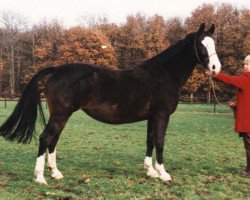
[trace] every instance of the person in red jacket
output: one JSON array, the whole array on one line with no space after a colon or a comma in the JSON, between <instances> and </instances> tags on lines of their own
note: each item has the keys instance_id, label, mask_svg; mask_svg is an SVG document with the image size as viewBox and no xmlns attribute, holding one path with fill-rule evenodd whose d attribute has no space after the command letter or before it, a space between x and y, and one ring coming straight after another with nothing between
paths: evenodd
<instances>
[{"instance_id":1,"label":"person in red jacket","mask_svg":"<svg viewBox=\"0 0 250 200\"><path fill-rule=\"evenodd\" d=\"M236 76L232 76L226 75L222 73L214 74L214 77L222 82L233 86L239 89L237 91L236 101L236 105L235 126L235 131L239 133L239 136L243 138L245 150L246 150L247 164L246 169L245 167L246 177L250 178L250 55L248 55L244 60L244 72L240 75Z\"/></svg>"}]
</instances>

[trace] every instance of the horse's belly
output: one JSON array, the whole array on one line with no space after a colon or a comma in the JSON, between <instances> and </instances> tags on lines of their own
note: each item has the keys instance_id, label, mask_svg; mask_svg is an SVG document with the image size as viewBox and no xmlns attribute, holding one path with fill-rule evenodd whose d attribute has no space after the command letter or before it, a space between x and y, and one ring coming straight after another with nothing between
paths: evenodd
<instances>
[{"instance_id":1,"label":"horse's belly","mask_svg":"<svg viewBox=\"0 0 250 200\"><path fill-rule=\"evenodd\" d=\"M106 104L101 104L87 108L82 108L88 115L97 120L103 122L113 124L131 123L134 122L144 120L147 118L148 109L145 107L142 109L137 110L132 108L133 107L124 107L116 105Z\"/></svg>"}]
</instances>

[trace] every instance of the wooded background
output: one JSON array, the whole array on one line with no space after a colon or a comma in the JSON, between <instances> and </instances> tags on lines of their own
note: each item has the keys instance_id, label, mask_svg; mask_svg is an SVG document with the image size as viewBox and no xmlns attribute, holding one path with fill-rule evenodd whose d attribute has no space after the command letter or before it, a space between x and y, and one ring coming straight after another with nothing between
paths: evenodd
<instances>
[{"instance_id":1,"label":"wooded background","mask_svg":"<svg viewBox=\"0 0 250 200\"><path fill-rule=\"evenodd\" d=\"M10 12L0 12L0 98L17 96L23 89L32 76L42 67L51 66L55 66L67 63L91 63L108 67L125 69L133 67L137 63L157 54L184 37L189 32L196 31L200 24L205 22L208 28L213 22L216 26L216 31L213 37L216 43L217 52L222 65L222 71L233 75L241 73L244 57L250 53L250 9L239 9L229 4L203 4L195 9L187 18L183 19L176 17L165 19L159 15L149 16L140 13L133 15L128 15L124 24L118 24L110 23L107 18L94 16L82 17L78 26L67 28L58 21L43 21L30 27L27 26L26 19L18 14ZM206 75L205 77L203 67L197 66L192 75L183 89L181 97L183 101L205 101L207 102L211 100L211 86ZM233 97L236 90L229 86L216 82L215 85L216 92L221 100L226 101Z\"/></svg>"}]
</instances>

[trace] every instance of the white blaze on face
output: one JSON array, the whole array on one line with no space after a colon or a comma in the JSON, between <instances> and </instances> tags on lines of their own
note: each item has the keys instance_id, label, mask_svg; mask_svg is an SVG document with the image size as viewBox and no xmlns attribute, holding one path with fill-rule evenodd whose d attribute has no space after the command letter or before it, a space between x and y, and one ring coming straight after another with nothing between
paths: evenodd
<instances>
[{"instance_id":1,"label":"white blaze on face","mask_svg":"<svg viewBox=\"0 0 250 200\"><path fill-rule=\"evenodd\" d=\"M208 67L208 69L212 72L218 73L221 69L221 64L219 60L215 49L215 45L214 40L210 37L205 37L202 41L202 43L205 47L207 50L209 58Z\"/></svg>"}]
</instances>

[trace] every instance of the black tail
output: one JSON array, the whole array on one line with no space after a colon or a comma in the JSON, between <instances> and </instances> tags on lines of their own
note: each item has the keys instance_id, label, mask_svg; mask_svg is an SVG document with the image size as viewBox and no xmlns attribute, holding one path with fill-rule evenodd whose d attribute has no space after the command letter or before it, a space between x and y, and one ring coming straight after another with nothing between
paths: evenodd
<instances>
[{"instance_id":1,"label":"black tail","mask_svg":"<svg viewBox=\"0 0 250 200\"><path fill-rule=\"evenodd\" d=\"M45 125L45 119L41 104L39 88L38 87L38 82L45 76L52 73L57 69L54 67L49 67L39 71L30 81L22 93L22 95L17 104L14 110L8 119L4 123L0 128L0 135L6 139L12 141L16 141L23 144L28 143L31 141L33 134L35 130L35 125L37 117L37 112L39 108L42 121Z\"/></svg>"}]
</instances>

